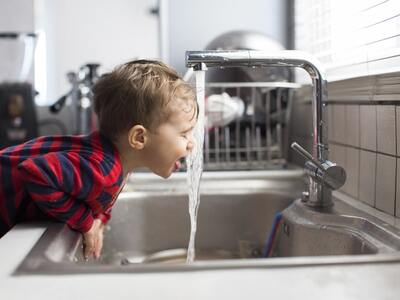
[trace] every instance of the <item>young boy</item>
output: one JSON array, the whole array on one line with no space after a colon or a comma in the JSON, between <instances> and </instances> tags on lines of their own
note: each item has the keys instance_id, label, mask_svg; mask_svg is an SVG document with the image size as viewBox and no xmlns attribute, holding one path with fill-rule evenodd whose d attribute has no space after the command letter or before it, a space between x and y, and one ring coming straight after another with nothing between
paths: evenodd
<instances>
[{"instance_id":1,"label":"young boy","mask_svg":"<svg viewBox=\"0 0 400 300\"><path fill-rule=\"evenodd\" d=\"M83 136L45 136L0 151L0 237L10 230L15 223L26 220L53 219L66 223L69 227L83 233L84 253L86 258L99 258L102 246L104 224L110 219L110 211L130 172L144 167L164 178L168 178L174 170L180 167L179 160L187 155L193 146L192 131L197 119L197 108L193 89L178 76L176 72L161 62L146 60L135 60L122 65L99 79L93 89L95 111L98 117L99 131Z\"/></svg>"}]
</instances>

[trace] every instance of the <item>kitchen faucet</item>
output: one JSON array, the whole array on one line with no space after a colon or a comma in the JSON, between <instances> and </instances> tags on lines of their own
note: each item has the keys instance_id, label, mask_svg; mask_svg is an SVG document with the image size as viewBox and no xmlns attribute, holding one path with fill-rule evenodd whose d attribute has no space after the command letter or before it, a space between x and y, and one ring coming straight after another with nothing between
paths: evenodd
<instances>
[{"instance_id":1,"label":"kitchen faucet","mask_svg":"<svg viewBox=\"0 0 400 300\"><path fill-rule=\"evenodd\" d=\"M228 51L222 50L207 50L203 51L186 51L186 67L191 67L195 70L204 70L210 67L217 67L221 68L230 67L299 67L304 69L311 77L313 89L312 101L313 135L312 155L298 144L294 142L291 147L309 160L305 164L306 175L309 175L309 187L308 192L303 192L303 200L308 206L315 207L328 207L333 205L332 198L332 191L338 189L345 183L346 177L346 173L344 169L336 164L328 160L327 131L327 123L324 117L324 108L327 98L327 83L326 76L319 62L307 53L291 50L275 52L248 50L232 50Z\"/></svg>"},{"instance_id":2,"label":"kitchen faucet","mask_svg":"<svg viewBox=\"0 0 400 300\"><path fill-rule=\"evenodd\" d=\"M49 108L52 113L58 113L64 106L68 97L70 97L72 101L72 106L74 110L75 126L73 130L73 134L89 134L95 127L95 123L92 100L92 90L93 84L99 79L98 68L101 64L93 63L89 63L80 67L79 72L68 72L67 75L68 80L71 85L71 89L54 103Z\"/></svg>"}]
</instances>

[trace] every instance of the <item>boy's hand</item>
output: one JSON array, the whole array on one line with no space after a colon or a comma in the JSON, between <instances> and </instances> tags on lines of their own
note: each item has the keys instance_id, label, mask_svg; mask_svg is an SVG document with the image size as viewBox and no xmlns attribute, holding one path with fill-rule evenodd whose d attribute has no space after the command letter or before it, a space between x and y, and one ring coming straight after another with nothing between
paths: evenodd
<instances>
[{"instance_id":1,"label":"boy's hand","mask_svg":"<svg viewBox=\"0 0 400 300\"><path fill-rule=\"evenodd\" d=\"M83 233L83 238L84 256L86 260L93 257L97 259L98 257L99 259L101 251L103 244L103 234L104 226L101 220L99 219L95 219L92 226L90 230L85 233Z\"/></svg>"}]
</instances>

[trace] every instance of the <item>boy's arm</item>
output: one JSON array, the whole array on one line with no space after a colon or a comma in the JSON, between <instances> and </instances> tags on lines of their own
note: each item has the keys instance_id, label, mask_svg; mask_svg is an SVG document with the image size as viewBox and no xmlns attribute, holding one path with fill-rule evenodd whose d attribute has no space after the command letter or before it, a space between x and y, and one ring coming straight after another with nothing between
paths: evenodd
<instances>
[{"instance_id":1,"label":"boy's arm","mask_svg":"<svg viewBox=\"0 0 400 300\"><path fill-rule=\"evenodd\" d=\"M94 217L90 208L84 201L77 199L96 199L101 192L103 185L103 177L99 167L76 153L55 152L25 160L18 166L24 185L30 196L38 207L47 214L67 224L73 229L83 232L87 232L93 225Z\"/></svg>"}]
</instances>

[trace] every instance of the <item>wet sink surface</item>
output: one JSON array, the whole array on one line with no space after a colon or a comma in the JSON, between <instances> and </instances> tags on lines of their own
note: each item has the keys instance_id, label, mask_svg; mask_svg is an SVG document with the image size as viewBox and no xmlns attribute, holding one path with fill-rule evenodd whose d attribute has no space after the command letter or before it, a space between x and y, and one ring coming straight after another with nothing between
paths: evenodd
<instances>
[{"instance_id":1,"label":"wet sink surface","mask_svg":"<svg viewBox=\"0 0 400 300\"><path fill-rule=\"evenodd\" d=\"M260 267L286 267L317 264L364 263L399 259L400 238L396 229L385 225L377 219L362 212L338 200L331 211L317 212L304 207L298 198L302 186L300 177L287 179L283 176L278 181L265 178L259 180L247 178L247 185L243 185L246 180L227 178L218 181L212 180L207 185L207 176L202 191L196 240L196 249L198 256L196 262L190 265L185 264L186 249L189 238L189 222L187 194L183 192L180 183L168 192L136 188L129 189L120 196L113 210L113 217L106 229L103 252L100 260L87 262L82 259L81 239L80 235L59 224L51 225L17 270L15 274L130 272L166 271ZM273 245L272 258L260 258L266 240L271 229L275 214L282 211L284 216Z\"/></svg>"},{"instance_id":2,"label":"wet sink surface","mask_svg":"<svg viewBox=\"0 0 400 300\"><path fill-rule=\"evenodd\" d=\"M275 213L284 209L293 201L291 197L274 193L257 193L237 192L233 194L229 193L207 194L202 195L197 226L196 247L200 253L205 253L206 257L213 258L208 253L227 252L226 258L246 258L259 256L261 248L271 227L272 221ZM168 249L183 249L187 247L190 227L187 203L187 195L165 195L161 194L137 197L132 198L133 194L126 194L120 200L119 206L113 213L113 219L105 236L103 256L103 262L113 261L122 254L126 253L130 256L130 260L134 261L134 252L138 258Z\"/></svg>"}]
</instances>

